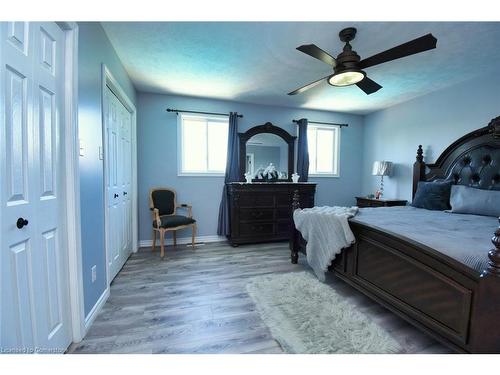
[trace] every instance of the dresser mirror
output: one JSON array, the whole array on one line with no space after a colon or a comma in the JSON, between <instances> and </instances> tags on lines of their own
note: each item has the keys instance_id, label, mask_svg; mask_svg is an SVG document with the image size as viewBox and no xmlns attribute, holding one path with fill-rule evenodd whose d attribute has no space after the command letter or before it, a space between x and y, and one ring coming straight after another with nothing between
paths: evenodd
<instances>
[{"instance_id":1,"label":"dresser mirror","mask_svg":"<svg viewBox=\"0 0 500 375\"><path fill-rule=\"evenodd\" d=\"M266 133L261 133L255 135L248 140L246 144L246 173L250 172L253 179L264 179L264 176L269 176L268 179L275 179L288 180L288 144L280 137L274 134Z\"/></svg>"},{"instance_id":2,"label":"dresser mirror","mask_svg":"<svg viewBox=\"0 0 500 375\"><path fill-rule=\"evenodd\" d=\"M240 166L241 181L245 181L245 174L251 177L252 182L270 182L291 181L291 175L293 171L295 137L291 135L282 128L275 126L269 123L251 128L246 133L239 133L240 143Z\"/></svg>"}]
</instances>

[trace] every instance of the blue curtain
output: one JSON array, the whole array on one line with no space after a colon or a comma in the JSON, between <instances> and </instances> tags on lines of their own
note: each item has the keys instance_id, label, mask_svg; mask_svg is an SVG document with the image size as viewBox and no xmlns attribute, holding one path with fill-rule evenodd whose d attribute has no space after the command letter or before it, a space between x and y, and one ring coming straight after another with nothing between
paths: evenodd
<instances>
[{"instance_id":1,"label":"blue curtain","mask_svg":"<svg viewBox=\"0 0 500 375\"><path fill-rule=\"evenodd\" d=\"M298 143L297 166L297 174L300 176L299 181L302 182L308 182L309 160L308 147L307 132L308 120L302 117L297 123L299 127L298 138Z\"/></svg>"},{"instance_id":2,"label":"blue curtain","mask_svg":"<svg viewBox=\"0 0 500 375\"><path fill-rule=\"evenodd\" d=\"M228 145L225 178L219 210L217 234L222 236L226 236L230 234L229 209L226 186L225 184L231 182L239 181L240 177L239 162L239 141L237 127L237 121L238 117L236 112L231 112L229 118Z\"/></svg>"}]
</instances>

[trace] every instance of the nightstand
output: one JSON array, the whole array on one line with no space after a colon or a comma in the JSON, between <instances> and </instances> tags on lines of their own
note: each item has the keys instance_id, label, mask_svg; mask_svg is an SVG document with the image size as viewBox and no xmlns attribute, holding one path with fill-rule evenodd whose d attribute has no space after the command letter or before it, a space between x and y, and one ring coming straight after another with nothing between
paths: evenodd
<instances>
[{"instance_id":1,"label":"nightstand","mask_svg":"<svg viewBox=\"0 0 500 375\"><path fill-rule=\"evenodd\" d=\"M357 206L360 208L369 207L384 207L401 206L405 206L408 202L405 200L389 199L379 199L363 197L356 197Z\"/></svg>"}]
</instances>

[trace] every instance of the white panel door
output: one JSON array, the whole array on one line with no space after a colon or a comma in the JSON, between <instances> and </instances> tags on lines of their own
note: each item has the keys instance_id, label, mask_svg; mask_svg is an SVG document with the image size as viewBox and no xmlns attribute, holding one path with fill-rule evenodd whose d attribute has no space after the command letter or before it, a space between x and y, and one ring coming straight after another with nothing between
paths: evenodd
<instances>
[{"instance_id":1,"label":"white panel door","mask_svg":"<svg viewBox=\"0 0 500 375\"><path fill-rule=\"evenodd\" d=\"M1 145L1 213L2 217L1 240L1 295L1 330L2 348L21 348L34 346L34 333L32 327L33 308L32 301L33 281L31 277L31 257L36 226L29 222L27 226L21 221L22 229L18 229L16 224L18 219L26 220L34 217L35 204L34 177L31 172L33 168L33 122L32 115L33 97L32 62L33 50L31 25L23 22L1 23L1 92L2 122L0 139Z\"/></svg>"},{"instance_id":2,"label":"white panel door","mask_svg":"<svg viewBox=\"0 0 500 375\"><path fill-rule=\"evenodd\" d=\"M104 99L105 142L105 161L106 179L107 211L106 215L107 221L106 223L107 253L108 266L110 281L115 277L120 268L120 249L119 244L120 232L119 234L120 226L118 225L120 216L119 212L120 206L119 202L121 198L118 179L119 135L118 119L116 102L113 99L114 96L108 88L106 88Z\"/></svg>"},{"instance_id":3,"label":"white panel door","mask_svg":"<svg viewBox=\"0 0 500 375\"><path fill-rule=\"evenodd\" d=\"M62 247L63 237L62 164L60 142L61 123L63 119L64 73L64 33L55 23L37 23L9 22L0 24L1 80L0 172L1 232L0 266L1 270L1 320L0 345L3 350L22 351L31 351L36 347L39 351L65 350L70 343L67 249Z\"/></svg>"},{"instance_id":4,"label":"white panel door","mask_svg":"<svg viewBox=\"0 0 500 375\"><path fill-rule=\"evenodd\" d=\"M106 232L109 281L113 280L128 258L132 250L132 241L131 236L132 228L131 205L131 171L132 165L131 138L131 114L110 89L107 85L104 97L105 147L107 214Z\"/></svg>"},{"instance_id":5,"label":"white panel door","mask_svg":"<svg viewBox=\"0 0 500 375\"><path fill-rule=\"evenodd\" d=\"M125 263L129 256L132 250L132 218L131 214L132 210L131 191L132 165L132 150L131 133L132 117L129 111L122 105L120 107L121 116L120 127L120 148L121 154L119 160L119 167L121 179L121 190L122 198L120 203L121 205L122 220L121 243L121 253L122 263Z\"/></svg>"},{"instance_id":6,"label":"white panel door","mask_svg":"<svg viewBox=\"0 0 500 375\"><path fill-rule=\"evenodd\" d=\"M33 254L34 265L33 269L39 286L35 290L35 311L38 319L43 321L37 327L37 346L57 348L69 344L69 326L67 316L69 301L67 248L62 247L65 233L63 220L65 216L63 202L63 190L61 150L61 124L64 118L64 32L54 23L40 23L33 26L35 42L34 87L34 132L35 136L34 159L35 178L39 189L37 196L37 211L38 215L36 239L38 251Z\"/></svg>"}]
</instances>

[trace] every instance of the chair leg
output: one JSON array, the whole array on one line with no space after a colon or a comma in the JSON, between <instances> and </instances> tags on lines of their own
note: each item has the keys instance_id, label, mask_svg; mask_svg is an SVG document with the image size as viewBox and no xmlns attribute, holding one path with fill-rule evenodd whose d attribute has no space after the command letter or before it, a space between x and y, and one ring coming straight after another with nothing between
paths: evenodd
<instances>
[{"instance_id":1,"label":"chair leg","mask_svg":"<svg viewBox=\"0 0 500 375\"><path fill-rule=\"evenodd\" d=\"M192 246L194 249L195 245L195 240L196 228L196 224L193 224L192 227Z\"/></svg>"},{"instance_id":2,"label":"chair leg","mask_svg":"<svg viewBox=\"0 0 500 375\"><path fill-rule=\"evenodd\" d=\"M172 232L173 236L173 246L175 247L177 243L176 242L176 232L175 230Z\"/></svg>"},{"instance_id":3,"label":"chair leg","mask_svg":"<svg viewBox=\"0 0 500 375\"><path fill-rule=\"evenodd\" d=\"M160 255L163 260L164 257L164 244L165 230L160 230L160 244L161 250Z\"/></svg>"},{"instance_id":4,"label":"chair leg","mask_svg":"<svg viewBox=\"0 0 500 375\"><path fill-rule=\"evenodd\" d=\"M152 250L154 253L156 246L157 231L155 230L153 230L153 237Z\"/></svg>"}]
</instances>

